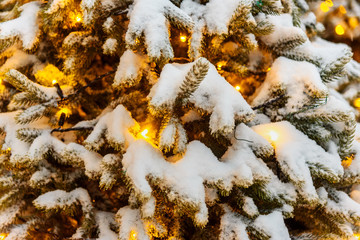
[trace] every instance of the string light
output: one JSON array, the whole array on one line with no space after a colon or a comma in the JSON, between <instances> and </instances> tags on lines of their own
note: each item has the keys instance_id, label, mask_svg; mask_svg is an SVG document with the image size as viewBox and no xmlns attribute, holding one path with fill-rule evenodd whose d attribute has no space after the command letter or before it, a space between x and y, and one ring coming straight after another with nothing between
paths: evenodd
<instances>
[{"instance_id":1,"label":"string light","mask_svg":"<svg viewBox=\"0 0 360 240\"><path fill-rule=\"evenodd\" d=\"M82 17L81 14L77 14L75 18L75 21L79 23L80 22L82 21Z\"/></svg>"},{"instance_id":2,"label":"string light","mask_svg":"<svg viewBox=\"0 0 360 240\"><path fill-rule=\"evenodd\" d=\"M271 69L270 66L267 70L268 73Z\"/></svg>"},{"instance_id":3,"label":"string light","mask_svg":"<svg viewBox=\"0 0 360 240\"><path fill-rule=\"evenodd\" d=\"M144 130L140 133L143 138L148 139L149 137L147 135L149 131L150 130L146 129Z\"/></svg>"},{"instance_id":4,"label":"string light","mask_svg":"<svg viewBox=\"0 0 360 240\"><path fill-rule=\"evenodd\" d=\"M351 164L353 159L352 155L351 157L346 157L342 162L341 160L341 165L345 168L349 167Z\"/></svg>"},{"instance_id":5,"label":"string light","mask_svg":"<svg viewBox=\"0 0 360 240\"><path fill-rule=\"evenodd\" d=\"M344 27L340 24L339 24L335 27L335 31L337 35L342 35L346 32L345 31Z\"/></svg>"},{"instance_id":6,"label":"string light","mask_svg":"<svg viewBox=\"0 0 360 240\"><path fill-rule=\"evenodd\" d=\"M327 4L325 3L327 2L322 2L320 5L320 7L321 11L326 12L330 11L329 10L329 8Z\"/></svg>"},{"instance_id":7,"label":"string light","mask_svg":"<svg viewBox=\"0 0 360 240\"><path fill-rule=\"evenodd\" d=\"M346 10L344 6L342 5L340 5L339 8L338 8L340 13L345 14L346 14L347 11Z\"/></svg>"},{"instance_id":8,"label":"string light","mask_svg":"<svg viewBox=\"0 0 360 240\"><path fill-rule=\"evenodd\" d=\"M355 234L353 235L355 239L360 239L360 234Z\"/></svg>"},{"instance_id":9,"label":"string light","mask_svg":"<svg viewBox=\"0 0 360 240\"><path fill-rule=\"evenodd\" d=\"M187 40L187 36L185 35L180 35L180 41L182 42L186 42Z\"/></svg>"},{"instance_id":10,"label":"string light","mask_svg":"<svg viewBox=\"0 0 360 240\"><path fill-rule=\"evenodd\" d=\"M354 100L353 104L356 108L360 108L360 98L358 98Z\"/></svg>"},{"instance_id":11,"label":"string light","mask_svg":"<svg viewBox=\"0 0 360 240\"><path fill-rule=\"evenodd\" d=\"M333 5L333 4L332 0L326 0L325 3L326 3L328 7L332 7Z\"/></svg>"},{"instance_id":12,"label":"string light","mask_svg":"<svg viewBox=\"0 0 360 240\"><path fill-rule=\"evenodd\" d=\"M135 39L135 44L139 44L140 42L138 38Z\"/></svg>"},{"instance_id":13,"label":"string light","mask_svg":"<svg viewBox=\"0 0 360 240\"><path fill-rule=\"evenodd\" d=\"M69 117L71 113L71 110L68 108L61 108L58 112L57 114L60 116L63 114L65 114L66 117Z\"/></svg>"},{"instance_id":14,"label":"string light","mask_svg":"<svg viewBox=\"0 0 360 240\"><path fill-rule=\"evenodd\" d=\"M5 233L1 233L0 236L0 240L4 240L7 236L7 234Z\"/></svg>"},{"instance_id":15,"label":"string light","mask_svg":"<svg viewBox=\"0 0 360 240\"><path fill-rule=\"evenodd\" d=\"M58 83L57 80L53 79L55 80L52 80L52 85L54 85Z\"/></svg>"},{"instance_id":16,"label":"string light","mask_svg":"<svg viewBox=\"0 0 360 240\"><path fill-rule=\"evenodd\" d=\"M235 88L238 92L241 88L241 87L237 85Z\"/></svg>"},{"instance_id":17,"label":"string light","mask_svg":"<svg viewBox=\"0 0 360 240\"><path fill-rule=\"evenodd\" d=\"M136 238L137 236L136 232L133 230L131 230L129 240L134 240L138 239Z\"/></svg>"},{"instance_id":18,"label":"string light","mask_svg":"<svg viewBox=\"0 0 360 240\"><path fill-rule=\"evenodd\" d=\"M226 64L226 62L225 61L221 61L217 63L217 70L221 71L223 66L227 65Z\"/></svg>"},{"instance_id":19,"label":"string light","mask_svg":"<svg viewBox=\"0 0 360 240\"><path fill-rule=\"evenodd\" d=\"M270 140L274 142L278 140L279 136L278 133L272 130L269 132Z\"/></svg>"},{"instance_id":20,"label":"string light","mask_svg":"<svg viewBox=\"0 0 360 240\"><path fill-rule=\"evenodd\" d=\"M348 21L350 26L350 27L354 29L355 28L359 25L359 22L357 17L350 17Z\"/></svg>"}]
</instances>

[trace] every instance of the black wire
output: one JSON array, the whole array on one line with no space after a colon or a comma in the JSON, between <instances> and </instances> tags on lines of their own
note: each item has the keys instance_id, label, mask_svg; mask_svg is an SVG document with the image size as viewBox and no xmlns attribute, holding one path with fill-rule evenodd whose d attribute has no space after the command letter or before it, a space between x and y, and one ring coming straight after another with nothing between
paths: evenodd
<instances>
[{"instance_id":1,"label":"black wire","mask_svg":"<svg viewBox=\"0 0 360 240\"><path fill-rule=\"evenodd\" d=\"M82 127L66 128L64 129L60 127L59 128L53 129L52 130L50 133L57 132L65 132L74 131L87 130L91 130L94 128L92 127Z\"/></svg>"}]
</instances>

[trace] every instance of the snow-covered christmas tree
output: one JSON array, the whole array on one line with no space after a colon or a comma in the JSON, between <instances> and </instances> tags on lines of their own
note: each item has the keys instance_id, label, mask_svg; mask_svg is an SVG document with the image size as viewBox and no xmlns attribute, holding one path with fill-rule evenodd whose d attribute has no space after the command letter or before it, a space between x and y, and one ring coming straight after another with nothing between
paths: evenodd
<instances>
[{"instance_id":1,"label":"snow-covered christmas tree","mask_svg":"<svg viewBox=\"0 0 360 240\"><path fill-rule=\"evenodd\" d=\"M360 178L360 130L357 121L360 117L360 64L353 59L350 47L322 39L319 35L325 26L317 21L314 11L320 6L331 8L332 1L272 0L1 0L0 5L0 127L1 131L0 180L0 239L22 239L181 240L215 239L228 240L270 239L274 240L359 239L360 229Z\"/></svg>"}]
</instances>

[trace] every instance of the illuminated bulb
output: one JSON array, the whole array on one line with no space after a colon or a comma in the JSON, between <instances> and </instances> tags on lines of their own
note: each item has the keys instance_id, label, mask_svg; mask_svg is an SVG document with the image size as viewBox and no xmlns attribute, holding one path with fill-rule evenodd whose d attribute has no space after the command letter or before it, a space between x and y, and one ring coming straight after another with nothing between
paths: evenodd
<instances>
[{"instance_id":1,"label":"illuminated bulb","mask_svg":"<svg viewBox=\"0 0 360 240\"><path fill-rule=\"evenodd\" d=\"M353 235L355 239L360 239L360 234L355 234Z\"/></svg>"},{"instance_id":2,"label":"illuminated bulb","mask_svg":"<svg viewBox=\"0 0 360 240\"><path fill-rule=\"evenodd\" d=\"M137 238L136 239L137 235L136 233L133 229L130 233L130 237L129 240L136 240Z\"/></svg>"},{"instance_id":3,"label":"illuminated bulb","mask_svg":"<svg viewBox=\"0 0 360 240\"><path fill-rule=\"evenodd\" d=\"M220 70L218 71L222 70L222 67L227 63L225 61L221 61L217 63L217 70Z\"/></svg>"},{"instance_id":4,"label":"illuminated bulb","mask_svg":"<svg viewBox=\"0 0 360 240\"><path fill-rule=\"evenodd\" d=\"M339 8L338 8L340 13L345 14L346 14L347 11L346 10L344 6L342 5L340 5Z\"/></svg>"},{"instance_id":5,"label":"illuminated bulb","mask_svg":"<svg viewBox=\"0 0 360 240\"><path fill-rule=\"evenodd\" d=\"M77 22L81 22L82 20L82 18L80 14L78 14L75 18L76 23Z\"/></svg>"},{"instance_id":6,"label":"illuminated bulb","mask_svg":"<svg viewBox=\"0 0 360 240\"><path fill-rule=\"evenodd\" d=\"M328 7L332 7L333 5L333 4L332 0L326 0L325 3Z\"/></svg>"},{"instance_id":7,"label":"illuminated bulb","mask_svg":"<svg viewBox=\"0 0 360 240\"><path fill-rule=\"evenodd\" d=\"M63 112L67 118L71 113L71 110L67 108L61 108L59 112L58 113L60 117L62 114Z\"/></svg>"},{"instance_id":8,"label":"illuminated bulb","mask_svg":"<svg viewBox=\"0 0 360 240\"><path fill-rule=\"evenodd\" d=\"M354 100L353 104L356 108L360 108L360 98L358 98Z\"/></svg>"},{"instance_id":9,"label":"illuminated bulb","mask_svg":"<svg viewBox=\"0 0 360 240\"><path fill-rule=\"evenodd\" d=\"M338 24L335 28L335 30L336 34L341 35L342 35L346 32L345 31L344 27L340 24Z\"/></svg>"},{"instance_id":10,"label":"illuminated bulb","mask_svg":"<svg viewBox=\"0 0 360 240\"><path fill-rule=\"evenodd\" d=\"M349 167L351 164L353 159L351 158L353 157L346 157L342 162L341 160L341 165L345 168Z\"/></svg>"},{"instance_id":11,"label":"illuminated bulb","mask_svg":"<svg viewBox=\"0 0 360 240\"><path fill-rule=\"evenodd\" d=\"M149 138L147 135L149 131L147 130L149 129L147 129L143 130L140 134L146 139Z\"/></svg>"},{"instance_id":12,"label":"illuminated bulb","mask_svg":"<svg viewBox=\"0 0 360 240\"><path fill-rule=\"evenodd\" d=\"M139 39L136 38L135 40L135 44L139 44L140 43Z\"/></svg>"},{"instance_id":13,"label":"illuminated bulb","mask_svg":"<svg viewBox=\"0 0 360 240\"><path fill-rule=\"evenodd\" d=\"M321 11L326 12L330 11L329 10L329 8L327 4L325 3L327 2L322 2L320 5L320 7Z\"/></svg>"},{"instance_id":14,"label":"illuminated bulb","mask_svg":"<svg viewBox=\"0 0 360 240\"><path fill-rule=\"evenodd\" d=\"M268 73L271 69L270 66L267 70Z\"/></svg>"},{"instance_id":15,"label":"illuminated bulb","mask_svg":"<svg viewBox=\"0 0 360 240\"><path fill-rule=\"evenodd\" d=\"M236 86L235 89L238 91L241 89L240 86Z\"/></svg>"},{"instance_id":16,"label":"illuminated bulb","mask_svg":"<svg viewBox=\"0 0 360 240\"><path fill-rule=\"evenodd\" d=\"M187 38L185 35L181 35L180 38L181 43L182 42L186 42Z\"/></svg>"},{"instance_id":17,"label":"illuminated bulb","mask_svg":"<svg viewBox=\"0 0 360 240\"><path fill-rule=\"evenodd\" d=\"M279 136L277 132L273 131L271 131L269 132L270 140L274 142L274 141L278 140Z\"/></svg>"},{"instance_id":18,"label":"illuminated bulb","mask_svg":"<svg viewBox=\"0 0 360 240\"><path fill-rule=\"evenodd\" d=\"M4 240L6 238L7 234L5 233L1 233L0 236L0 240Z\"/></svg>"},{"instance_id":19,"label":"illuminated bulb","mask_svg":"<svg viewBox=\"0 0 360 240\"><path fill-rule=\"evenodd\" d=\"M58 81L54 79L53 81L52 79L52 85L55 85L57 82Z\"/></svg>"},{"instance_id":20,"label":"illuminated bulb","mask_svg":"<svg viewBox=\"0 0 360 240\"><path fill-rule=\"evenodd\" d=\"M359 23L357 17L350 17L348 21L349 21L349 23L350 27L354 29L355 28L359 25Z\"/></svg>"}]
</instances>

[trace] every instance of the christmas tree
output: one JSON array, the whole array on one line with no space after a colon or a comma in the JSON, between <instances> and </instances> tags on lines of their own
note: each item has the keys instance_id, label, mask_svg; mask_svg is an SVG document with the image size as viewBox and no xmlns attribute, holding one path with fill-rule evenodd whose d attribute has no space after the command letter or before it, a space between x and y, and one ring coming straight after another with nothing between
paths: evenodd
<instances>
[{"instance_id":1,"label":"christmas tree","mask_svg":"<svg viewBox=\"0 0 360 240\"><path fill-rule=\"evenodd\" d=\"M55 0L44 1L20 0L2 0L0 4L0 124L1 134L0 177L0 239L80 239L125 240L206 239L239 240L262 239L282 240L289 239L358 239L360 231L360 191L353 185L360 182L360 134L358 125L360 101L360 64L352 59L352 51L347 45L324 40L319 35L325 28L315 17L313 4L302 0ZM328 0L316 2L328 6L334 3Z\"/></svg>"}]
</instances>

